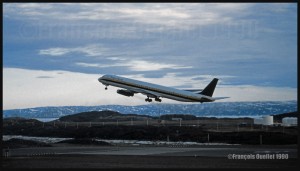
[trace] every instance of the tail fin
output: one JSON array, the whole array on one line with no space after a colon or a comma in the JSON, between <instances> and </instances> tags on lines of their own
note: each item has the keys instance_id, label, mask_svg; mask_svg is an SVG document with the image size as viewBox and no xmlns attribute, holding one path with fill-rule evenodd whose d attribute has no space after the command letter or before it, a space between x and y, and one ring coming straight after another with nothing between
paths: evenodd
<instances>
[{"instance_id":1,"label":"tail fin","mask_svg":"<svg viewBox=\"0 0 300 171\"><path fill-rule=\"evenodd\" d=\"M214 78L205 88L202 92L198 93L200 94L212 97L214 91L217 84L218 80L217 78Z\"/></svg>"}]
</instances>

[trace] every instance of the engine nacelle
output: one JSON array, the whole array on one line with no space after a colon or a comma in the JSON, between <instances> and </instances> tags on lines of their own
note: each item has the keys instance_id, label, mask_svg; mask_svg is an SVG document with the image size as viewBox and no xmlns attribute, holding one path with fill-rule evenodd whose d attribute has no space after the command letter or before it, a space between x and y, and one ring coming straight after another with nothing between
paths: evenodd
<instances>
[{"instance_id":1,"label":"engine nacelle","mask_svg":"<svg viewBox=\"0 0 300 171\"><path fill-rule=\"evenodd\" d=\"M130 92L132 91L125 90L119 89L121 90L117 90L117 93L125 96L134 96L134 93Z\"/></svg>"}]
</instances>

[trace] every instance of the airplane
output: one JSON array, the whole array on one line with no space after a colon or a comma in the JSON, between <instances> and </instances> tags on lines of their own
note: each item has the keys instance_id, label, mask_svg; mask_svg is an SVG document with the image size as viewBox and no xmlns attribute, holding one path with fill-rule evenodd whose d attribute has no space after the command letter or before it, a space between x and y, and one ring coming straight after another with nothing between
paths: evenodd
<instances>
[{"instance_id":1,"label":"airplane","mask_svg":"<svg viewBox=\"0 0 300 171\"><path fill-rule=\"evenodd\" d=\"M147 102L152 102L153 97L155 101L159 102L163 101L159 98L166 98L179 101L186 102L201 102L199 103L208 102L212 102L216 100L224 99L230 97L212 97L214 91L219 79L215 78L203 89L190 89L184 90L163 86L136 80L118 76L114 75L104 75L97 80L105 86L105 91L109 85L122 88L122 89L117 90L117 93L126 96L130 97L135 95L133 94L140 93L145 95L148 97L144 100Z\"/></svg>"}]
</instances>

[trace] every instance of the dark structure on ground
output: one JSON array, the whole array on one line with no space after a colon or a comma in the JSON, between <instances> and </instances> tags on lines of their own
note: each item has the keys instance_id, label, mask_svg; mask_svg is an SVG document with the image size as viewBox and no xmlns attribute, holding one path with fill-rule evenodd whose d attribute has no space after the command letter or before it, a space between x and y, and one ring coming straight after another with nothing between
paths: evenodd
<instances>
[{"instance_id":1,"label":"dark structure on ground","mask_svg":"<svg viewBox=\"0 0 300 171\"><path fill-rule=\"evenodd\" d=\"M15 118L7 118L3 120L3 135L21 135L30 136L51 137L74 138L86 143L97 143L95 142L87 142L86 139L91 139L95 138L104 139L146 140L159 141L191 141L203 143L209 142L237 144L260 144L260 138L262 135L264 144L297 144L297 139L298 131L296 127L290 127L256 126L252 124L250 118L226 118L222 119L218 118L198 118L192 115L163 115L159 118L145 115L126 114L122 114L112 111L105 111L97 112L95 111L76 114L63 117L56 121L45 123L33 119ZM172 118L181 118L183 123L185 121L186 125L181 126L181 121L172 121ZM297 113L290 113L288 114L280 115L276 117L277 119L286 116L294 115ZM195 125L195 122L206 120L203 124ZM133 120L137 122L143 122L143 125L133 124ZM97 121L104 124L98 125L91 125ZM155 125L148 125L148 120L157 124ZM87 121L87 125L79 125L83 123ZM72 122L73 126L66 126ZM109 123L104 125L105 121ZM75 141L74 143L79 143L79 141ZM164 123L161 121L169 121ZM123 125L120 123L127 123Z\"/></svg>"}]
</instances>

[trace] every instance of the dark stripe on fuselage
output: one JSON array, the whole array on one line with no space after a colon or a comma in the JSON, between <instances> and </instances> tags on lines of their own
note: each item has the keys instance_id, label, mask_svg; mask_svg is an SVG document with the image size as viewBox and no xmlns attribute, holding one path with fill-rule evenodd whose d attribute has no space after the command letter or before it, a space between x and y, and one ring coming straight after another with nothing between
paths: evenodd
<instances>
[{"instance_id":1,"label":"dark stripe on fuselage","mask_svg":"<svg viewBox=\"0 0 300 171\"><path fill-rule=\"evenodd\" d=\"M141 88L147 90L159 93L166 94L168 95L177 97L187 99L198 102L201 102L197 99L196 101L194 98L191 98L187 96L186 97L184 96L178 95L180 94L175 94L169 93L165 91L155 90L157 89L152 89L147 87L141 86L135 84L131 84L126 82L120 82L113 80L106 79L102 79L102 80L112 82L119 84L121 84L137 88Z\"/></svg>"}]
</instances>

